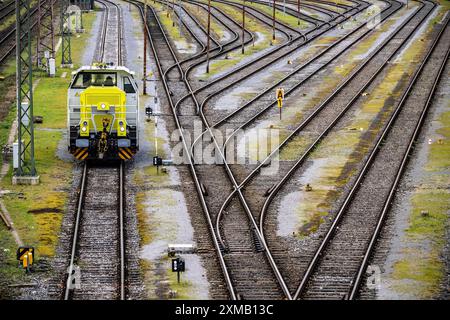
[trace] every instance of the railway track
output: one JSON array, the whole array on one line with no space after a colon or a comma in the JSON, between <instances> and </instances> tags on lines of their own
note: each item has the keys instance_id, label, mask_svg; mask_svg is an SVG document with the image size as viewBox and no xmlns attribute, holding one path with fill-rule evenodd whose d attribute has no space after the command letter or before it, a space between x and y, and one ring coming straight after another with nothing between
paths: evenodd
<instances>
[{"instance_id":1,"label":"railway track","mask_svg":"<svg viewBox=\"0 0 450 320\"><path fill-rule=\"evenodd\" d=\"M239 40L239 35L241 31L241 26L235 21L227 16L227 14L217 7L212 6L212 15L219 23L223 25L225 29L229 30L233 35L232 39L222 45L218 44L210 50L210 60L225 56L228 53L241 48L242 44ZM286 40L286 44L293 40L304 36L302 32L278 21L275 25L277 33L281 34ZM180 61L181 66L189 62L193 62L186 66L186 75L189 75L193 70L206 62L207 60L205 56L205 46L202 42L203 50L197 54L189 57L187 59ZM246 5L247 15L259 22L270 27L272 26L271 18L264 13ZM245 32L245 39L244 44L247 45L254 41L254 35L246 29ZM187 3L198 5L203 10L207 13L207 6L203 3L196 1L187 1ZM220 1L220 2L240 10L241 7L233 2L224 2ZM176 65L172 65L166 71L166 75L174 71ZM192 33L191 28L188 28L188 32ZM190 13L183 8L184 11L189 14ZM225 23L222 21L227 21L230 23ZM234 29L230 28L231 24ZM198 22L197 25L201 28Z\"/></svg>"},{"instance_id":2,"label":"railway track","mask_svg":"<svg viewBox=\"0 0 450 320\"><path fill-rule=\"evenodd\" d=\"M293 28L281 23L277 22L276 25L277 32L281 32L289 40L285 45L293 45L296 43L289 43L291 41L307 36L314 38L312 29L304 34ZM268 17L267 14L263 13L256 9L246 6L247 14L258 21L270 27L272 24L271 17ZM231 46L232 43L237 41L237 36L238 30L232 32L234 33L233 41L228 41L229 48L225 48L225 45L221 46L218 52L211 55L211 61L215 58L223 56L227 53L240 48L241 44L240 43L234 46ZM206 58L202 58L196 63L191 64L187 67L186 74L188 75L197 67L206 61ZM180 64L196 59L204 55L204 51L201 52L184 60L180 61ZM265 56L269 56L283 48L282 46L277 46L274 50L264 55ZM232 2L219 1L222 3L230 5L236 8L240 7ZM209 84L196 90L197 92L214 84L209 82ZM205 5L194 1L187 1L190 3L195 3L203 6L202 8L206 11ZM177 65L172 65L166 72L166 74L172 71ZM223 16L227 15L213 6L213 10L218 10ZM297 34L295 39L292 37L292 33ZM240 27L232 19L232 23ZM249 44L250 39L245 42L245 44ZM350 8L348 11L349 12L356 8ZM233 71L237 72L244 68L239 68L238 70ZM225 77L221 77L218 81L223 79ZM214 52L214 48L209 52ZM225 25L225 29L229 26ZM225 76L229 78L229 75ZM330 21L333 21L335 18ZM248 67L249 65L244 66Z\"/></svg>"},{"instance_id":3,"label":"railway track","mask_svg":"<svg viewBox=\"0 0 450 320\"><path fill-rule=\"evenodd\" d=\"M123 48L122 44L123 34L123 26L122 13L119 5L111 1L103 0L98 0L96 1L103 5L105 9L102 21L102 32L97 50L96 58L97 62L112 63L119 66L123 64Z\"/></svg>"},{"instance_id":4,"label":"railway track","mask_svg":"<svg viewBox=\"0 0 450 320\"><path fill-rule=\"evenodd\" d=\"M238 221L240 222L234 224L230 229L234 230L238 230L240 226L244 225L242 223L242 221ZM234 219L236 219L236 216L233 216ZM233 221L236 222L236 220ZM248 236L248 235L249 234L245 235ZM244 282L246 281L244 280L243 280ZM243 239L238 239L241 240ZM248 231L247 229L246 231ZM234 238L233 240L235 240ZM391 49L392 51L392 48ZM239 241L238 242L239 244Z\"/></svg>"},{"instance_id":5,"label":"railway track","mask_svg":"<svg viewBox=\"0 0 450 320\"><path fill-rule=\"evenodd\" d=\"M2 65L12 53L14 53L16 48L15 41L15 33L16 29L15 22L8 27L4 30L0 32L0 48L3 48L0 51L0 65ZM35 5L31 10L30 16L33 21L30 28L33 32L37 25L38 20L36 16L38 12L38 5ZM21 36L21 39L25 38L25 34ZM57 0L46 0L49 1L54 1L55 4ZM15 12L15 5L14 8L13 12ZM15 4L15 1L11 2Z\"/></svg>"},{"instance_id":6,"label":"railway track","mask_svg":"<svg viewBox=\"0 0 450 320\"><path fill-rule=\"evenodd\" d=\"M168 103L171 108L177 128L180 129L183 146L184 150L188 150L188 146L186 139L181 130L182 127L178 116L175 110L173 99L171 99L171 88L169 86L169 81L164 77L164 72L163 65L169 65L178 64L176 56L164 32L162 27L156 17L155 13L150 6L147 11L148 25L145 25L151 49L153 53L156 65L162 81L161 81L168 99ZM192 175L196 190L199 196L200 203L205 214L206 220L210 230L213 230L209 210L204 197L201 192L202 187L199 181L191 159L187 159L189 163L189 167ZM212 242L216 250L218 262L223 273L224 279L223 279L227 286L231 298L236 300L236 294L232 283L229 277L228 271L226 267L216 239L212 232ZM142 5L135 2L131 2L140 10L143 21L144 21L144 11ZM168 64L167 63L163 64L162 60L168 60L172 62ZM180 70L179 65L177 70Z\"/></svg>"},{"instance_id":7,"label":"railway track","mask_svg":"<svg viewBox=\"0 0 450 320\"><path fill-rule=\"evenodd\" d=\"M235 257L228 254L224 257L211 224L212 218L210 210L204 196L204 188L198 177L198 173L192 162L192 158L189 158L190 167L202 206L204 210L222 270L232 299L236 298L240 295L246 298L251 297L281 298L285 295L290 298L289 294L284 283L278 283L280 278L275 264L271 261L269 249L265 248L264 253L253 251L253 243L248 243L248 237L244 237L246 240L245 246L251 247L250 251L241 250ZM171 47L168 40L153 11L149 9L149 25L148 32L154 55L161 75L165 75L160 58L167 59L171 56L175 65L178 63L176 56ZM179 128L188 126L189 124L184 117L178 117L173 101L177 101L176 98L169 98L169 103L172 108L176 123ZM246 255L248 261L253 264L245 268L238 268L244 272L239 273L234 263L238 261L242 264L242 253ZM163 84L168 97L175 95L172 89L175 85L168 83L164 77ZM247 219L251 220L252 227L246 227L248 233L249 228L259 238L256 224L251 215L247 215ZM233 284L228 268L231 264L234 268L235 274L232 276L236 279L239 275L243 278ZM184 85L187 90L191 94L194 104L199 104L192 93L192 89L184 76ZM184 135L182 139L185 151L189 151ZM233 177L228 169L229 177L224 177L225 181L229 179L233 182ZM258 269L261 273L255 276L254 270ZM249 258L249 251L253 252L252 259ZM242 286L236 291L234 285ZM207 121L203 118L203 123L207 125ZM259 289L254 285L259 282ZM264 247L264 242L258 245ZM180 73L184 72L179 66ZM228 266L224 259L228 259ZM253 278L248 276L253 273ZM168 50L170 55L165 54ZM266 257L270 262L265 261ZM274 273L277 277L272 277ZM248 221L244 226L248 225Z\"/></svg>"},{"instance_id":8,"label":"railway track","mask_svg":"<svg viewBox=\"0 0 450 320\"><path fill-rule=\"evenodd\" d=\"M69 276L65 288L64 299L79 299L83 300L104 299L108 300L117 299L125 300L126 294L125 263L124 208L125 197L124 186L124 166L122 162L117 166L110 167L103 164L98 167L89 165L86 161L84 165L74 227L73 239L68 273L71 274L80 269L80 288L74 288L70 283L74 280Z\"/></svg>"},{"instance_id":9,"label":"railway track","mask_svg":"<svg viewBox=\"0 0 450 320\"><path fill-rule=\"evenodd\" d=\"M15 12L15 1L11 1L0 7L0 24L2 23L4 19L11 15Z\"/></svg>"},{"instance_id":10,"label":"railway track","mask_svg":"<svg viewBox=\"0 0 450 320\"><path fill-rule=\"evenodd\" d=\"M313 143L307 147L306 152L302 151L303 155L298 159L294 166L288 168L288 170L281 180L272 186L263 207L260 217L260 228L263 229L264 221L267 214L268 208L274 200L275 197L279 198L279 194L287 189L286 182L291 179L295 172L300 170L302 164L306 162L309 154L322 139L332 127L337 124L342 114L339 114L335 119L317 138L313 138ZM343 109L344 111L354 103L357 101L361 94L368 86L371 81L377 76L392 57L403 47L406 42L414 33L413 31L418 29L417 25L411 24L404 28L402 33L400 32L394 39L401 39L401 46L397 47L398 43L396 45L394 40L391 45L386 45L381 48L387 48L380 51L381 54L386 56L389 58L384 60L384 64L379 67L375 73L363 87L355 94L348 105ZM301 251L294 255L290 258L298 261L311 261L311 252L304 250L299 250ZM422 21L428 16L431 11L429 10L434 6L431 5L427 8L422 7L422 12L420 15L420 9L413 18L417 18ZM271 233L267 235L269 244L283 241L278 237L274 236L275 232L272 225ZM306 267L303 262L295 272L298 275L302 275L305 271ZM310 131L307 124L303 123L296 129ZM280 267L285 271L285 275L292 272L287 265ZM281 261L285 260L286 255L281 252L279 258ZM276 223L273 219L273 215L271 213L270 224ZM321 239L313 239L313 247L315 242L317 243ZM383 50L389 50L389 47L392 53L388 54ZM317 124L312 127L317 133ZM306 120L306 123L309 123L309 116ZM334 100L327 99L328 103L329 102ZM359 80L360 83L364 83L364 81ZM393 52L392 51L396 47L398 48ZM322 125L326 127L326 122ZM299 279L299 277L297 276L293 278ZM349 88L352 86L348 85L346 86ZM307 245L311 246L311 242ZM332 95L335 96L337 92ZM319 108L323 106L322 103ZM341 85L339 89L343 87ZM337 106L334 103L332 105Z\"/></svg>"},{"instance_id":11,"label":"railway track","mask_svg":"<svg viewBox=\"0 0 450 320\"><path fill-rule=\"evenodd\" d=\"M84 162L77 203L68 271L69 275L80 271L80 287L74 287L72 277L68 277L65 286L64 299L80 299L84 300L99 299L126 299L127 293L126 242L125 182L125 166L124 162L120 161L111 166L103 164L97 166ZM123 38L122 14L120 6L114 2L106 0L97 1L105 7L102 22L102 28L94 60L93 62L113 63L119 65L124 64L122 36Z\"/></svg>"},{"instance_id":12,"label":"railway track","mask_svg":"<svg viewBox=\"0 0 450 320\"><path fill-rule=\"evenodd\" d=\"M315 78L320 77L320 72L372 32L363 25L355 29L297 68L288 74L282 79L261 92L255 97L248 101L243 105L214 124L213 127L218 128L225 125L228 130L230 127L229 122L238 116L247 120L243 122L234 120L239 126L232 127L234 131L228 135L223 147L223 153L226 153L226 149L231 140L242 130L250 126L257 120L261 118L276 105L277 101L273 97L274 89L281 86L285 88L285 97L292 95L299 91L305 83ZM306 124L313 120L321 122L319 115L320 107L308 115L305 115L306 120L298 127L278 146L258 165L248 165L246 170L241 170L240 175L245 171L249 172L241 178L240 188L246 188L261 171L265 165L269 163L272 157L278 153L282 148L286 147L295 136L300 133ZM220 233L219 230L220 221L228 205L237 191L233 191L221 206L216 224L216 231ZM397 12L400 6L389 6L382 14L381 23ZM251 106L258 111L249 115L244 111ZM257 202L264 203L264 196L260 196ZM319 61L322 57L326 58L324 62ZM272 179L269 177L259 177L262 179ZM254 104L263 106L254 108ZM287 168L280 168L281 173ZM260 206L253 206L257 208Z\"/></svg>"},{"instance_id":13,"label":"railway track","mask_svg":"<svg viewBox=\"0 0 450 320\"><path fill-rule=\"evenodd\" d=\"M449 57L449 49L450 31L447 17L439 33L421 64L414 74L400 100L371 152L365 162L363 167L334 220L332 225L315 254L296 293L295 297L308 299L333 298L342 298L353 299L357 297L368 263L392 201L398 184L406 167L409 156L422 126L438 82Z\"/></svg>"},{"instance_id":14,"label":"railway track","mask_svg":"<svg viewBox=\"0 0 450 320\"><path fill-rule=\"evenodd\" d=\"M277 87L281 87L285 88L285 96L287 97L299 91L302 85L315 76L326 67L369 34L373 31L365 28L365 23L361 25L331 44L321 51L305 62L286 74L283 78L263 90L234 110L225 114L211 110L210 115L216 122L211 126L219 129L224 126L233 121L241 124L227 138L224 144L224 152L229 142L235 135L238 131L247 127L253 123L257 118L262 116L273 107L276 105L277 101L273 97L273 92ZM400 5L388 6L381 14L380 22L384 21L393 14L398 11ZM215 97L211 94L204 103ZM238 120L237 115L241 118L250 119L245 121ZM325 58L323 62L320 59Z\"/></svg>"},{"instance_id":15,"label":"railway track","mask_svg":"<svg viewBox=\"0 0 450 320\"><path fill-rule=\"evenodd\" d=\"M200 86L193 91L198 96L202 106L207 102L206 101L214 97L217 94L211 94L209 90L216 89L212 92L221 93L254 75L265 70L269 66L279 61L283 58L287 58L290 54L312 42L312 41L333 28L335 26L330 26L325 29L321 27L305 32L304 36L308 38L298 37L290 41L277 46L260 56L245 64L238 64L228 72L209 81L205 84ZM363 9L363 7L358 8L354 8L348 12L349 16L338 21L344 21L350 17L352 11L356 10L359 11ZM184 102L189 96L188 93L178 101L178 105ZM192 66L186 70L187 78L193 70ZM335 24L339 23L333 20Z\"/></svg>"}]
</instances>

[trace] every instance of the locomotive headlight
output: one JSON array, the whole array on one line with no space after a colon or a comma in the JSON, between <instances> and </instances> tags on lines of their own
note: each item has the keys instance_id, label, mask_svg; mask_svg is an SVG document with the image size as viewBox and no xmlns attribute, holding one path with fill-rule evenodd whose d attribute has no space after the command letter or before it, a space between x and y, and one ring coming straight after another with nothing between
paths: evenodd
<instances>
[{"instance_id":1,"label":"locomotive headlight","mask_svg":"<svg viewBox=\"0 0 450 320\"><path fill-rule=\"evenodd\" d=\"M83 135L87 132L88 123L87 121L83 121L81 128L81 133L82 131Z\"/></svg>"},{"instance_id":2,"label":"locomotive headlight","mask_svg":"<svg viewBox=\"0 0 450 320\"><path fill-rule=\"evenodd\" d=\"M104 103L102 103L101 106L102 109L106 109L104 108L106 107Z\"/></svg>"},{"instance_id":3,"label":"locomotive headlight","mask_svg":"<svg viewBox=\"0 0 450 320\"><path fill-rule=\"evenodd\" d=\"M125 134L125 130L124 121L120 120L118 124L119 124L119 130L121 134L119 135L122 136Z\"/></svg>"}]
</instances>

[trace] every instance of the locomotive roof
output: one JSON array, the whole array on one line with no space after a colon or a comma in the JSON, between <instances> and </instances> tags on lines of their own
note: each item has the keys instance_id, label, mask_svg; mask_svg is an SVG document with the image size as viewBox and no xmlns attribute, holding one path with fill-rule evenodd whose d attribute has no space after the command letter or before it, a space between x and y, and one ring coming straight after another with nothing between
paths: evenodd
<instances>
[{"instance_id":1,"label":"locomotive roof","mask_svg":"<svg viewBox=\"0 0 450 320\"><path fill-rule=\"evenodd\" d=\"M123 66L105 65L103 66L83 66L78 69L77 70L72 72L72 75L76 74L83 71L122 71L129 74L134 75L134 72L130 70L127 67Z\"/></svg>"}]
</instances>

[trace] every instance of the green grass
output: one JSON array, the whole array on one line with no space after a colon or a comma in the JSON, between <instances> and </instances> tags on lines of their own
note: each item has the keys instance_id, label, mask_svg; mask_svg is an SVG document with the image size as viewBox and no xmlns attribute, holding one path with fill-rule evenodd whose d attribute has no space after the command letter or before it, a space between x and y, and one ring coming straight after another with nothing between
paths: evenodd
<instances>
[{"instance_id":1,"label":"green grass","mask_svg":"<svg viewBox=\"0 0 450 320\"><path fill-rule=\"evenodd\" d=\"M18 262L16 259L16 247L15 242L10 232L6 228L3 223L0 223L0 283L3 283L0 286L0 299L10 299L14 298L14 291L6 286L9 285L7 284L29 282L29 277L25 275L24 271L18 267Z\"/></svg>"},{"instance_id":2,"label":"green grass","mask_svg":"<svg viewBox=\"0 0 450 320\"><path fill-rule=\"evenodd\" d=\"M49 78L39 71L34 70L34 80L40 79L34 91L34 114L44 116L43 124L35 124L35 148L36 168L40 178L40 184L36 186L11 185L12 171L11 167L8 173L0 183L1 189L13 191L2 198L13 220L15 226L23 242L35 247L37 260L43 257L54 257L56 246L58 242L58 234L67 203L68 191L71 185L72 177L72 164L60 160L56 155L58 145L62 138L62 131L66 130L67 90L72 70L59 68L55 78ZM8 231L1 225L0 230L0 245L4 256L0 261L0 277L3 282L13 282L20 278L23 271L16 267L15 256L16 245ZM88 38L88 32L78 37L74 35L71 40L72 50L72 56L75 67L80 65L82 50ZM0 124L1 143L3 143L8 135L9 127L15 116L14 108ZM89 31L94 20L94 13L84 14L85 28ZM15 66L13 62L4 72L11 72ZM58 66L61 60L60 49L56 57ZM37 209L42 211L38 214L33 214L28 211ZM61 76L64 71L70 75L62 78ZM55 213L55 209L60 211Z\"/></svg>"},{"instance_id":3,"label":"green grass","mask_svg":"<svg viewBox=\"0 0 450 320\"><path fill-rule=\"evenodd\" d=\"M5 118L1 121L0 122L0 147L4 146L7 142L9 136L9 132L12 124L16 116L16 109L15 107L10 110L10 111Z\"/></svg>"}]
</instances>

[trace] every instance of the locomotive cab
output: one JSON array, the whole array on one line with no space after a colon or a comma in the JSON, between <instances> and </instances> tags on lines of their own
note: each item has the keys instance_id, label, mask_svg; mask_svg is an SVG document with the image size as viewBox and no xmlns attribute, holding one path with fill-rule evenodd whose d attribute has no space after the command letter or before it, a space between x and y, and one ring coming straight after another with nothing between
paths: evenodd
<instances>
[{"instance_id":1,"label":"locomotive cab","mask_svg":"<svg viewBox=\"0 0 450 320\"><path fill-rule=\"evenodd\" d=\"M139 91L132 72L124 67L115 67L103 65L101 66L83 67L73 73L73 78L69 88L68 101L68 107L69 151L78 159L117 159L128 160L139 150L138 137L138 123Z\"/></svg>"}]
</instances>

